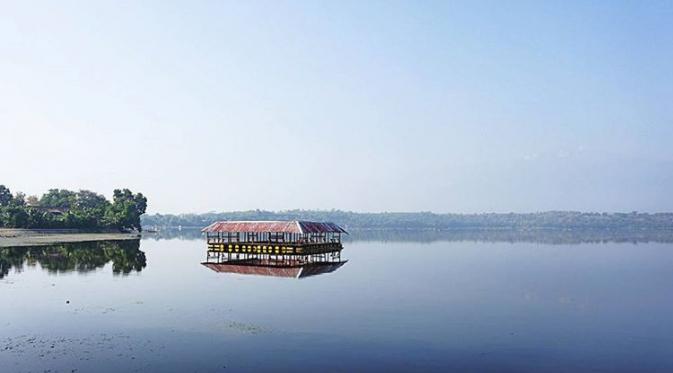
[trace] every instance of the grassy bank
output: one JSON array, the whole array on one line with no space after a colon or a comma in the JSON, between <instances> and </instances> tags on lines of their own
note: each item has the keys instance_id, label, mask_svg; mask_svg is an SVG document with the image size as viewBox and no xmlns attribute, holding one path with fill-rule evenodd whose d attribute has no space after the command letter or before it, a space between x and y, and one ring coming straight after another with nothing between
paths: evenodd
<instances>
[{"instance_id":1,"label":"grassy bank","mask_svg":"<svg viewBox=\"0 0 673 373\"><path fill-rule=\"evenodd\" d=\"M82 242L106 240L121 240L136 239L141 236L136 233L121 233L117 231L86 231L74 229L10 229L0 228L0 247L27 246L39 246L59 243L76 242Z\"/></svg>"}]
</instances>

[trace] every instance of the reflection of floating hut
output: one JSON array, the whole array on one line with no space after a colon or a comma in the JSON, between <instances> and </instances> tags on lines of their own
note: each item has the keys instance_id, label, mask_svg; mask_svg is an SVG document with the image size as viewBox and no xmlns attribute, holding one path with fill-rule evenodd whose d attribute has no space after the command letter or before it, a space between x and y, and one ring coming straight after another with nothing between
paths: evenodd
<instances>
[{"instance_id":1,"label":"reflection of floating hut","mask_svg":"<svg viewBox=\"0 0 673 373\"><path fill-rule=\"evenodd\" d=\"M234 263L223 262L221 263L205 262L203 265L219 273L228 273L248 275L269 276L277 277L302 278L323 274L330 273L336 270L346 263L346 261L333 262L323 263L317 262L301 265L256 265L252 262L244 264L240 262Z\"/></svg>"},{"instance_id":2,"label":"reflection of floating hut","mask_svg":"<svg viewBox=\"0 0 673 373\"><path fill-rule=\"evenodd\" d=\"M343 265L340 254L343 247L341 243L341 234L348 234L344 229L333 223L325 223L302 221L223 221L214 223L203 229L207 240L207 260L204 265L218 272L265 275L285 277L304 277L312 275L331 272Z\"/></svg>"}]
</instances>

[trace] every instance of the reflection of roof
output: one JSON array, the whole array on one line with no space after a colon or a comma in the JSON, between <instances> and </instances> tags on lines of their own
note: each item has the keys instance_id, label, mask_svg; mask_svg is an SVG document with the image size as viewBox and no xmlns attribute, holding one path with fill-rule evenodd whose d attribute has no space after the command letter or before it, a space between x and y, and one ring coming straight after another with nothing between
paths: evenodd
<instances>
[{"instance_id":1,"label":"reflection of roof","mask_svg":"<svg viewBox=\"0 0 673 373\"><path fill-rule=\"evenodd\" d=\"M344 229L333 223L327 222L293 221L218 221L201 230L210 233L217 232L227 232L231 233L242 232L265 233L265 232L278 233L294 233L298 234L315 233L347 233Z\"/></svg>"},{"instance_id":2,"label":"reflection of roof","mask_svg":"<svg viewBox=\"0 0 673 373\"><path fill-rule=\"evenodd\" d=\"M296 278L301 278L323 274L332 272L344 265L348 261L325 263L312 263L299 266L269 266L249 264L215 263L201 263L215 272L226 273L279 277Z\"/></svg>"}]
</instances>

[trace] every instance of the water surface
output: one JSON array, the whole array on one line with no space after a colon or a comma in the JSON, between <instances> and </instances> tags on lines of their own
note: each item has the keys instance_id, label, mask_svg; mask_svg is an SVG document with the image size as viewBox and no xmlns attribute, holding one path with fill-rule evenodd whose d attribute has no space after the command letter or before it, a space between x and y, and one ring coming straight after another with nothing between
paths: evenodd
<instances>
[{"instance_id":1,"label":"water surface","mask_svg":"<svg viewBox=\"0 0 673 373\"><path fill-rule=\"evenodd\" d=\"M426 242L362 240L346 242L343 257L350 261L333 272L299 279L219 273L200 265L205 258L205 242L197 239L146 239L134 244L100 243L90 246L60 246L48 248L0 249L0 327L0 371L177 371L373 370L562 371L673 371L673 244L665 242L542 243L532 240L501 242L496 240L487 242L435 239Z\"/></svg>"}]
</instances>

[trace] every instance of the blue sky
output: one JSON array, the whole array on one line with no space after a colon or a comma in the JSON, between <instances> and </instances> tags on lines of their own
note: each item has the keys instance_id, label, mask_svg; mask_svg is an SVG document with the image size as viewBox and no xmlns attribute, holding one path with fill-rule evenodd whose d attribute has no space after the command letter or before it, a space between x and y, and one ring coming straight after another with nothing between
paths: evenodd
<instances>
[{"instance_id":1,"label":"blue sky","mask_svg":"<svg viewBox=\"0 0 673 373\"><path fill-rule=\"evenodd\" d=\"M51 187L92 189L109 195L114 187L126 186L149 195L151 212L196 212L244 209L336 208L359 211L505 212L562 209L601 211L673 211L673 106L673 2L397 2L389 1L149 2L16 2L5 2L0 20L0 160L0 182L29 194L39 194Z\"/></svg>"}]
</instances>

